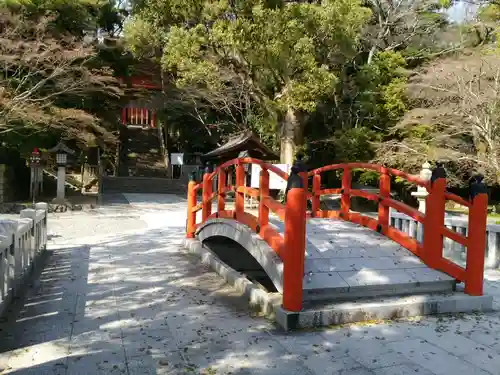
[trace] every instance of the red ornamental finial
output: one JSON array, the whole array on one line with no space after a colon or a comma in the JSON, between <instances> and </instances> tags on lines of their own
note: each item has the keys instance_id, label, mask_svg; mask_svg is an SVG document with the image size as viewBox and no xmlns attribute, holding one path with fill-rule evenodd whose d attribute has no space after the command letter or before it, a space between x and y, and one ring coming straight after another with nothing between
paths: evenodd
<instances>
[{"instance_id":1,"label":"red ornamental finial","mask_svg":"<svg viewBox=\"0 0 500 375\"><path fill-rule=\"evenodd\" d=\"M33 153L39 153L38 149L36 146L33 151Z\"/></svg>"}]
</instances>

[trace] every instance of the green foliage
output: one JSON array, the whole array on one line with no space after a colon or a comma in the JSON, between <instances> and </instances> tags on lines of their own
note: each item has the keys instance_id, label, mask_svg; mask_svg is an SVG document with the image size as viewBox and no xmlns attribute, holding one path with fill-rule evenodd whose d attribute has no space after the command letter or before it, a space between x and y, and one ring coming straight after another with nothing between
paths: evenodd
<instances>
[{"instance_id":1,"label":"green foliage","mask_svg":"<svg viewBox=\"0 0 500 375\"><path fill-rule=\"evenodd\" d=\"M236 20L218 19L207 29L203 23L189 28L182 26L172 26L164 38L168 41L164 49L163 62L165 69L176 71L180 85L203 83L216 89L217 83L224 81L220 69L221 64L232 63L247 74L245 79L251 79L260 92L283 108L289 106L293 108L310 112L315 109L317 101L328 94L332 95L337 81L331 60L319 54L329 45L334 45L337 39L349 37L341 34L339 29L341 25L345 26L345 35L350 33L363 22L361 16L353 17L351 13L355 10L348 9L341 12L342 5L346 6L353 2L341 1L339 6L330 1L326 7L307 4L296 4L281 8L269 9L258 4L253 7L249 18L238 16ZM211 18L211 13L205 9L199 14L188 14L195 18ZM317 40L320 35L326 43L318 45ZM181 18L187 18L188 15L180 13ZM346 22L354 22L350 26Z\"/></svg>"},{"instance_id":2,"label":"green foliage","mask_svg":"<svg viewBox=\"0 0 500 375\"><path fill-rule=\"evenodd\" d=\"M411 139L424 146L414 148L420 156L406 160L402 155L396 160L383 162L406 169L413 169L421 164L423 156L433 154L430 140L435 132L435 124L418 124L414 126L398 126L415 104L408 99L409 77L425 64L453 53L461 54L460 47L472 45L471 39L478 39L478 43L489 42L499 14L496 3L483 7L479 15L488 26L450 24L442 10L453 6L454 0L428 0L417 2L330 0L319 2L289 2L277 0L218 0L214 1L196 0L187 2L179 0L137 0L132 2L133 15L125 26L124 38L130 51L137 57L147 57L161 65L168 85L165 114L177 130L171 134L180 147L209 147L198 138L205 136L221 142L232 132L251 128L269 145L277 149L281 138L293 137L297 151L306 152L312 167L339 161L368 161L373 159L380 144L388 144L390 150L401 139ZM368 172L357 177L366 183L373 183L375 176ZM286 120L293 128L289 135ZM191 135L192 141L180 140Z\"/></svg>"},{"instance_id":3,"label":"green foliage","mask_svg":"<svg viewBox=\"0 0 500 375\"><path fill-rule=\"evenodd\" d=\"M136 17L132 17L124 24L124 40L129 50L137 57L154 57L156 49L161 48L163 40L163 35L155 31L155 26L150 22L144 19Z\"/></svg>"},{"instance_id":4,"label":"green foliage","mask_svg":"<svg viewBox=\"0 0 500 375\"><path fill-rule=\"evenodd\" d=\"M328 0L321 3L286 3L282 1L241 1L229 2L225 0L208 2L200 0L188 2L177 0L152 0L138 5L136 15L125 25L125 38L130 49L136 56L161 56L162 67L169 73L178 88L186 90L202 89L217 95L222 95L230 90L244 90L246 94L242 104L238 106L243 123L251 128L275 133L277 129L277 121L281 114L290 108L295 111L309 113L314 112L319 104L327 100L335 94L343 64L356 56L361 29L371 14L358 0ZM211 111L220 111L218 102L212 105ZM206 101L214 103L212 99L207 97ZM265 138L276 139L275 135Z\"/></svg>"},{"instance_id":5,"label":"green foliage","mask_svg":"<svg viewBox=\"0 0 500 375\"><path fill-rule=\"evenodd\" d=\"M379 173L375 171L368 170L370 171L362 170L354 170L353 173L353 179L357 180L360 184L371 186L377 186L379 185L380 173Z\"/></svg>"},{"instance_id":6,"label":"green foliage","mask_svg":"<svg viewBox=\"0 0 500 375\"><path fill-rule=\"evenodd\" d=\"M497 47L500 46L499 38L500 34L500 29L499 25L500 19L500 3L497 1L490 1L485 4L479 8L478 15L478 19L483 23L480 25L473 25L471 28L475 33L479 40L477 41L480 43L488 42L491 40L496 41Z\"/></svg>"},{"instance_id":7,"label":"green foliage","mask_svg":"<svg viewBox=\"0 0 500 375\"><path fill-rule=\"evenodd\" d=\"M500 19L500 4L495 2L491 2L481 7L480 8L478 12L478 19L484 22L498 22Z\"/></svg>"},{"instance_id":8,"label":"green foliage","mask_svg":"<svg viewBox=\"0 0 500 375\"><path fill-rule=\"evenodd\" d=\"M357 105L363 125L372 128L386 129L401 117L406 109L406 95L405 93L407 81L405 67L406 63L401 53L390 51L385 52L380 52L375 55L371 64L367 64L362 67L357 77L357 83L360 90L359 99Z\"/></svg>"},{"instance_id":9,"label":"green foliage","mask_svg":"<svg viewBox=\"0 0 500 375\"><path fill-rule=\"evenodd\" d=\"M336 131L332 140L332 146L335 151L335 159L340 162L363 161L367 161L372 159L374 155L374 147L373 142L377 139L378 135L375 131L361 127L359 128L354 128L346 130L340 130Z\"/></svg>"},{"instance_id":10,"label":"green foliage","mask_svg":"<svg viewBox=\"0 0 500 375\"><path fill-rule=\"evenodd\" d=\"M406 62L401 53L390 51L380 52L375 55L371 64L368 64L363 67L360 72L360 79L374 79L376 84L388 85L395 77L400 77L404 76L404 69Z\"/></svg>"},{"instance_id":11,"label":"green foliage","mask_svg":"<svg viewBox=\"0 0 500 375\"><path fill-rule=\"evenodd\" d=\"M400 139L417 139L423 141L431 141L433 136L433 132L435 132L435 126L428 124L415 124L414 126L408 127L403 128L395 134Z\"/></svg>"},{"instance_id":12,"label":"green foliage","mask_svg":"<svg viewBox=\"0 0 500 375\"><path fill-rule=\"evenodd\" d=\"M453 4L454 0L439 0L439 3L440 7L445 9L451 7Z\"/></svg>"}]
</instances>

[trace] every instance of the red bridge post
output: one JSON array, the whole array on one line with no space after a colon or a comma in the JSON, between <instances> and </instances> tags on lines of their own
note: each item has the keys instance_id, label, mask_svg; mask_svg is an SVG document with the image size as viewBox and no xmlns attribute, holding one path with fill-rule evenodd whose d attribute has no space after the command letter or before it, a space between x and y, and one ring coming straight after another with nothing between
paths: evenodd
<instances>
[{"instance_id":1,"label":"red bridge post","mask_svg":"<svg viewBox=\"0 0 500 375\"><path fill-rule=\"evenodd\" d=\"M227 182L227 175L225 170L224 169L220 169L218 175L218 212L224 211L225 209L225 193Z\"/></svg>"},{"instance_id":2,"label":"red bridge post","mask_svg":"<svg viewBox=\"0 0 500 375\"><path fill-rule=\"evenodd\" d=\"M245 195L243 191L237 191L241 187L245 188L245 170L243 164L240 162L237 163L236 170L235 203L235 208L236 218L241 217L244 211L244 201Z\"/></svg>"},{"instance_id":3,"label":"red bridge post","mask_svg":"<svg viewBox=\"0 0 500 375\"><path fill-rule=\"evenodd\" d=\"M121 119L122 125L126 125L127 123L127 108L122 108L121 111Z\"/></svg>"},{"instance_id":4,"label":"red bridge post","mask_svg":"<svg viewBox=\"0 0 500 375\"><path fill-rule=\"evenodd\" d=\"M351 204L350 194L352 178L352 173L351 168L347 167L343 171L342 181L341 204L341 213L344 217L345 221L349 219L350 206Z\"/></svg>"},{"instance_id":5,"label":"red bridge post","mask_svg":"<svg viewBox=\"0 0 500 375\"><path fill-rule=\"evenodd\" d=\"M380 226L381 232L386 233L386 231L389 226L390 207L383 203L383 199L390 198L391 183L391 179L388 173L386 168L382 168L381 173L379 184L379 195L381 199L378 204L378 223Z\"/></svg>"},{"instance_id":6,"label":"red bridge post","mask_svg":"<svg viewBox=\"0 0 500 375\"><path fill-rule=\"evenodd\" d=\"M283 306L285 310L297 312L302 309L303 291L304 264L306 237L306 194L303 187L296 187L288 190L285 212L284 261L283 292Z\"/></svg>"},{"instance_id":7,"label":"red bridge post","mask_svg":"<svg viewBox=\"0 0 500 375\"><path fill-rule=\"evenodd\" d=\"M203 178L203 192L202 194L203 198L202 217L203 222L208 219L211 214L212 203L210 199L212 194L212 180L210 179L211 169L210 165L207 164Z\"/></svg>"},{"instance_id":8,"label":"red bridge post","mask_svg":"<svg viewBox=\"0 0 500 375\"><path fill-rule=\"evenodd\" d=\"M469 210L469 227L466 266L466 270L467 280L465 280L465 292L469 294L478 296L483 294L484 264L486 240L488 197L486 187L482 181L483 176L477 176L475 181L471 186L471 206Z\"/></svg>"},{"instance_id":9,"label":"red bridge post","mask_svg":"<svg viewBox=\"0 0 500 375\"><path fill-rule=\"evenodd\" d=\"M196 217L196 213L192 211L196 204L196 194L195 187L197 184L195 180L195 175L194 173L190 175L190 180L188 186L187 202L188 204L187 214L186 237L189 238L194 238L195 231Z\"/></svg>"},{"instance_id":10,"label":"red bridge post","mask_svg":"<svg viewBox=\"0 0 500 375\"><path fill-rule=\"evenodd\" d=\"M269 209L264 203L264 198L269 197L269 173L267 169L262 169L260 173L260 184L259 182L260 189L258 222L261 231L263 227L268 226L269 220Z\"/></svg>"},{"instance_id":11,"label":"red bridge post","mask_svg":"<svg viewBox=\"0 0 500 375\"><path fill-rule=\"evenodd\" d=\"M312 199L312 215L314 218L320 209L320 201L321 179L321 175L318 173L313 175Z\"/></svg>"},{"instance_id":12,"label":"red bridge post","mask_svg":"<svg viewBox=\"0 0 500 375\"><path fill-rule=\"evenodd\" d=\"M426 264L430 267L436 269L441 258L442 258L443 244L443 233L445 213L445 204L446 178L440 177L432 182L431 190L427 198L426 205L426 210L424 222L423 259Z\"/></svg>"}]
</instances>

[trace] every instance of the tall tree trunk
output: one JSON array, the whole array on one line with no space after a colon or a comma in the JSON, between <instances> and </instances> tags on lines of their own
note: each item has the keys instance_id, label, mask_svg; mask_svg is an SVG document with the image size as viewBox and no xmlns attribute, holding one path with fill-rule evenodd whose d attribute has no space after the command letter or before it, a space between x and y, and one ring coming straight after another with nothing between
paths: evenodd
<instances>
[{"instance_id":1,"label":"tall tree trunk","mask_svg":"<svg viewBox=\"0 0 500 375\"><path fill-rule=\"evenodd\" d=\"M297 146L301 146L303 143L303 131L304 125L300 113L289 106L285 114L281 129L280 140L280 159L281 163L292 165L294 161L295 151Z\"/></svg>"},{"instance_id":2,"label":"tall tree trunk","mask_svg":"<svg viewBox=\"0 0 500 375\"><path fill-rule=\"evenodd\" d=\"M173 166L170 165L169 152L168 135L169 131L169 127L165 120L161 120L157 114L158 122L158 128L162 154L166 170L167 170L167 176L171 168L171 177L173 177ZM164 70L160 67L160 74L162 93L162 99L164 99L166 94L165 89L165 79ZM155 110L160 113L160 108L155 102Z\"/></svg>"},{"instance_id":3,"label":"tall tree trunk","mask_svg":"<svg viewBox=\"0 0 500 375\"><path fill-rule=\"evenodd\" d=\"M158 118L157 127L158 133L158 137L160 142L160 146L163 159L165 166L166 170L167 168L168 170L170 161L169 158L168 145L166 141L166 134L168 133L168 129L167 124L163 121L159 119Z\"/></svg>"}]
</instances>

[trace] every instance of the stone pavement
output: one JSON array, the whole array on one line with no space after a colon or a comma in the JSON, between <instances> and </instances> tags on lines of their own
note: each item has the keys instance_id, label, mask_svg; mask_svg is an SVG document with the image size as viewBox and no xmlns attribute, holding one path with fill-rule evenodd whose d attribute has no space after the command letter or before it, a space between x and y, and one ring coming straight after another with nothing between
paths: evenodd
<instances>
[{"instance_id":1,"label":"stone pavement","mask_svg":"<svg viewBox=\"0 0 500 375\"><path fill-rule=\"evenodd\" d=\"M177 197L128 195L130 206L99 209L94 211L50 215L49 227L51 234L50 255L40 280L0 326L0 374L87 374L91 375L104 374L222 374L245 375L261 374L340 375L397 375L500 374L500 317L498 313L452 317L435 317L418 320L366 324L287 334L279 332L272 322L249 313L243 300L215 274L181 251L180 244L184 234L185 203ZM500 272L488 272L487 291L497 296L496 308L500 299Z\"/></svg>"}]
</instances>

